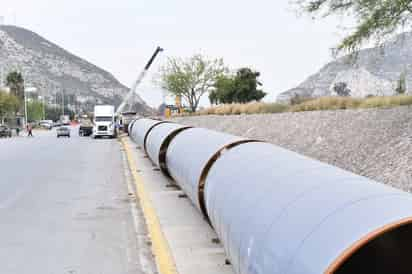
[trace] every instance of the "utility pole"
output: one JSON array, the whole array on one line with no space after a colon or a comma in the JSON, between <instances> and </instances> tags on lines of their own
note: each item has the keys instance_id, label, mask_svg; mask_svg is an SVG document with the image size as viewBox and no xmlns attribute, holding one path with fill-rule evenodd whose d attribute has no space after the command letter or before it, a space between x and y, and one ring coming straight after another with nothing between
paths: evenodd
<instances>
[{"instance_id":1,"label":"utility pole","mask_svg":"<svg viewBox=\"0 0 412 274\"><path fill-rule=\"evenodd\" d=\"M64 106L64 88L62 91L62 115L65 115Z\"/></svg>"},{"instance_id":2,"label":"utility pole","mask_svg":"<svg viewBox=\"0 0 412 274\"><path fill-rule=\"evenodd\" d=\"M45 97L44 93L42 97L43 101L42 99L43 103L42 101L43 109L43 120L46 120L46 118L45 114L46 116L45 111Z\"/></svg>"},{"instance_id":3,"label":"utility pole","mask_svg":"<svg viewBox=\"0 0 412 274\"><path fill-rule=\"evenodd\" d=\"M24 96L24 101L25 117L25 122L26 126L28 122L28 117L27 106L26 89L23 84Z\"/></svg>"},{"instance_id":4,"label":"utility pole","mask_svg":"<svg viewBox=\"0 0 412 274\"><path fill-rule=\"evenodd\" d=\"M4 85L4 77L3 73L4 75L4 70L3 66L0 66L0 87L3 87Z\"/></svg>"}]
</instances>

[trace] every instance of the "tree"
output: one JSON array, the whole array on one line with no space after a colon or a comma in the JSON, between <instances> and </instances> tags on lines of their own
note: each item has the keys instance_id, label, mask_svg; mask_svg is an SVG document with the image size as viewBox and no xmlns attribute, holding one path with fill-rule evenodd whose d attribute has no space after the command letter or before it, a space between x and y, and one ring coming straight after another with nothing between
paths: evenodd
<instances>
[{"instance_id":1,"label":"tree","mask_svg":"<svg viewBox=\"0 0 412 274\"><path fill-rule=\"evenodd\" d=\"M412 17L412 0L323 0L296 0L302 10L312 15L320 15L324 17L337 14L345 15L349 14L354 16L357 21L357 23L353 31L342 40L336 48L337 52L343 51L347 51L352 53L359 49L360 46L371 40L383 41L389 35L394 33L400 28L409 24Z\"/></svg>"},{"instance_id":2,"label":"tree","mask_svg":"<svg viewBox=\"0 0 412 274\"><path fill-rule=\"evenodd\" d=\"M209 96L209 99L212 104L225 103L245 103L253 101L259 101L266 96L266 93L257 88L262 85L257 79L260 75L260 73L252 70L249 68L242 68L237 71L236 75L232 76L225 75L218 78L215 85L215 90L212 91Z\"/></svg>"},{"instance_id":3,"label":"tree","mask_svg":"<svg viewBox=\"0 0 412 274\"><path fill-rule=\"evenodd\" d=\"M406 92L406 73L404 72L403 71L400 75L400 77L397 83L397 86L395 90L397 94L405 94Z\"/></svg>"},{"instance_id":4,"label":"tree","mask_svg":"<svg viewBox=\"0 0 412 274\"><path fill-rule=\"evenodd\" d=\"M266 93L256 87L263 85L257 79L260 75L260 73L252 70L248 68L240 68L236 74L235 79L236 93L235 97L236 101L234 102L245 103L255 101L259 101L265 97Z\"/></svg>"},{"instance_id":5,"label":"tree","mask_svg":"<svg viewBox=\"0 0 412 274\"><path fill-rule=\"evenodd\" d=\"M199 54L197 54L187 59L173 58L169 58L166 65L161 70L160 81L162 88L176 96L181 96L189 105L190 109L194 112L197 110L199 103L201 97L207 93L213 90L215 83L219 77L223 75L226 71L224 64L222 59L216 59L210 60Z\"/></svg>"},{"instance_id":6,"label":"tree","mask_svg":"<svg viewBox=\"0 0 412 274\"><path fill-rule=\"evenodd\" d=\"M11 94L15 95L20 101L21 103L24 99L24 81L23 77L21 73L16 71L12 71L7 75L6 80L6 85L10 88Z\"/></svg>"},{"instance_id":7,"label":"tree","mask_svg":"<svg viewBox=\"0 0 412 274\"><path fill-rule=\"evenodd\" d=\"M220 104L220 103L224 104L231 103L235 101L235 95L236 91L235 80L233 76L227 75L221 75L217 80L215 84L215 88L209 95L209 99L211 104Z\"/></svg>"},{"instance_id":8,"label":"tree","mask_svg":"<svg viewBox=\"0 0 412 274\"><path fill-rule=\"evenodd\" d=\"M46 120L51 120L56 121L60 119L60 116L62 112L60 107L54 107L46 105L45 108L45 112Z\"/></svg>"},{"instance_id":9,"label":"tree","mask_svg":"<svg viewBox=\"0 0 412 274\"><path fill-rule=\"evenodd\" d=\"M45 119L47 120L51 120L55 121L59 120L61 115L62 115L62 108L48 105L46 105L45 108ZM75 113L74 111L68 108L65 108L65 115L69 115L70 119L72 120L74 119L76 114ZM91 113L86 114L89 115L93 113Z\"/></svg>"},{"instance_id":10,"label":"tree","mask_svg":"<svg viewBox=\"0 0 412 274\"><path fill-rule=\"evenodd\" d=\"M338 96L346 97L350 96L351 92L352 91L348 88L347 83L343 82L339 82L334 84L333 89Z\"/></svg>"},{"instance_id":11,"label":"tree","mask_svg":"<svg viewBox=\"0 0 412 274\"><path fill-rule=\"evenodd\" d=\"M27 116L28 122L32 122L41 120L43 117L43 103L40 101L36 100L32 100L28 102L27 103Z\"/></svg>"},{"instance_id":12,"label":"tree","mask_svg":"<svg viewBox=\"0 0 412 274\"><path fill-rule=\"evenodd\" d=\"M15 114L18 110L19 104L19 102L16 96L7 93L2 91L0 91L0 122L2 122L6 116L11 115Z\"/></svg>"}]
</instances>

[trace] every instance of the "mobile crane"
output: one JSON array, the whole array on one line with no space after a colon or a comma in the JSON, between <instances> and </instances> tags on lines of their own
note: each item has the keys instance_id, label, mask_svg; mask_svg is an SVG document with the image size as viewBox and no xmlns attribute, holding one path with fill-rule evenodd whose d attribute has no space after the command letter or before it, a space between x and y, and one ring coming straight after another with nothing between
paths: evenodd
<instances>
[{"instance_id":1,"label":"mobile crane","mask_svg":"<svg viewBox=\"0 0 412 274\"><path fill-rule=\"evenodd\" d=\"M159 53L163 51L164 49L160 47L157 47L154 53L151 57L141 73L139 75L135 82L133 84L130 90L122 102L119 106L116 111L116 115L119 116L123 111L126 105L129 101L133 95L135 93L138 86L142 81L146 75L150 67L155 59ZM144 103L143 101L140 103Z\"/></svg>"}]
</instances>

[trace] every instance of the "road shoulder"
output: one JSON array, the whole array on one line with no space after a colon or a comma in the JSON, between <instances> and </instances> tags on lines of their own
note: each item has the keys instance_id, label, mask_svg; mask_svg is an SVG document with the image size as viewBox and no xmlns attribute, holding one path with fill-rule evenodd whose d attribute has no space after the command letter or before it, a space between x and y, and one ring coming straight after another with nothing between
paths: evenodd
<instances>
[{"instance_id":1,"label":"road shoulder","mask_svg":"<svg viewBox=\"0 0 412 274\"><path fill-rule=\"evenodd\" d=\"M143 210L152 244L152 248L158 269L161 274L194 274L208 274L212 273L229 274L234 273L233 268L225 263L226 257L222 245L213 241L218 237L201 215L179 189L171 187L172 181L162 175L160 171L152 165L150 161L144 154L141 149L137 149L135 144L127 137L122 137L121 141L126 153L131 173L135 183L137 195Z\"/></svg>"}]
</instances>

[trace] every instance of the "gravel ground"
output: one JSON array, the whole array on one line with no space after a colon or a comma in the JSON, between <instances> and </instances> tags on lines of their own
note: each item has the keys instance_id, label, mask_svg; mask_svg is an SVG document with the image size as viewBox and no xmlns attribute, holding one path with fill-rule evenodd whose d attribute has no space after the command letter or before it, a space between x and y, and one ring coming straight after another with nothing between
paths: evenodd
<instances>
[{"instance_id":1,"label":"gravel ground","mask_svg":"<svg viewBox=\"0 0 412 274\"><path fill-rule=\"evenodd\" d=\"M319 160L396 187L412 192L412 107L398 107L389 109L323 111L275 114L242 115L181 117L173 119L177 122L190 125L212 129L246 137L261 139Z\"/></svg>"}]
</instances>

